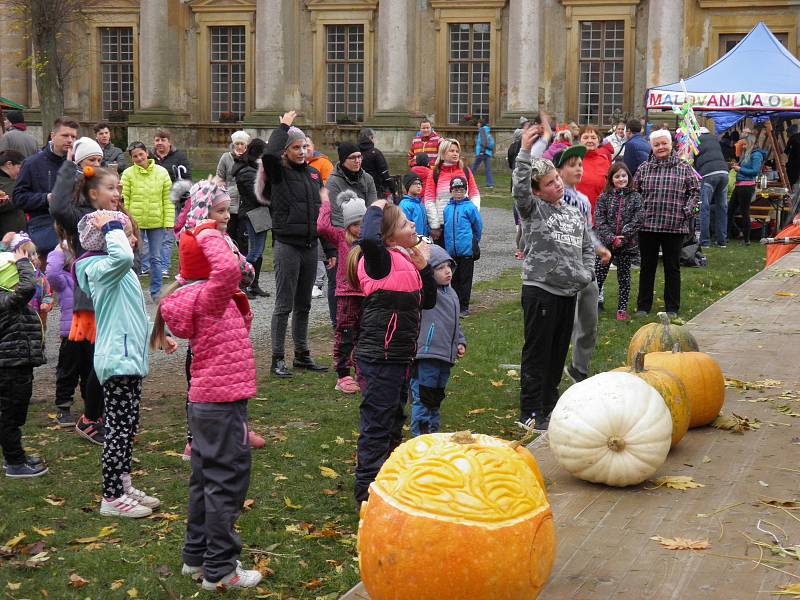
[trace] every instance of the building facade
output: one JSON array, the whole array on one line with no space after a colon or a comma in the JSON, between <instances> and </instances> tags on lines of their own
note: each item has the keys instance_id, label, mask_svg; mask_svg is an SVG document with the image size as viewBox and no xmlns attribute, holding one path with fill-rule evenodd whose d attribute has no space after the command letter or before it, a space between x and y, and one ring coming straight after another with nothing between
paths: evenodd
<instances>
[{"instance_id":1,"label":"building facade","mask_svg":"<svg viewBox=\"0 0 800 600\"><path fill-rule=\"evenodd\" d=\"M796 56L800 0L113 0L95 10L81 30L70 34L81 63L72 71L66 93L66 112L87 125L101 119L113 120L120 136L149 141L156 126L170 126L180 146L218 151L231 131L242 127L265 136L285 110L297 109L299 125L313 131L319 146L352 137L362 125L374 128L381 149L400 152L409 146L409 133L424 115L432 119L436 130L472 143L476 118L488 118L502 147L522 115L532 116L541 106L560 121L609 125L623 117L642 116L645 90L649 86L678 80L716 61L761 19ZM36 124L38 99L31 71L11 60L0 62L0 95L31 108L27 121ZM0 49L4 57L25 57L27 41L10 10L0 10Z\"/></svg>"}]
</instances>

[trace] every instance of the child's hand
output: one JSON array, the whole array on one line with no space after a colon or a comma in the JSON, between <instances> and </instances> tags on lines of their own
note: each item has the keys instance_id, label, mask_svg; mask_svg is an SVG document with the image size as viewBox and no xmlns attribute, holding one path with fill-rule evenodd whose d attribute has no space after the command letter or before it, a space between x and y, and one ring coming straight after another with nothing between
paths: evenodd
<instances>
[{"instance_id":1,"label":"child's hand","mask_svg":"<svg viewBox=\"0 0 800 600\"><path fill-rule=\"evenodd\" d=\"M174 338L170 336L166 336L163 349L165 354L169 355L173 353L178 349L178 345Z\"/></svg>"},{"instance_id":2,"label":"child's hand","mask_svg":"<svg viewBox=\"0 0 800 600\"><path fill-rule=\"evenodd\" d=\"M93 220L93 224L96 229L101 230L105 225L114 220L114 218L110 211L98 211Z\"/></svg>"},{"instance_id":3,"label":"child's hand","mask_svg":"<svg viewBox=\"0 0 800 600\"><path fill-rule=\"evenodd\" d=\"M53 303L43 303L45 304L41 304L39 308L40 312L45 314L49 313L52 309L53 307Z\"/></svg>"},{"instance_id":4,"label":"child's hand","mask_svg":"<svg viewBox=\"0 0 800 600\"><path fill-rule=\"evenodd\" d=\"M530 151L535 141L539 137L535 127L530 127L522 132L521 149L525 150Z\"/></svg>"},{"instance_id":5,"label":"child's hand","mask_svg":"<svg viewBox=\"0 0 800 600\"><path fill-rule=\"evenodd\" d=\"M622 246L624 242L624 236L616 236L612 242L612 247L616 249Z\"/></svg>"},{"instance_id":6,"label":"child's hand","mask_svg":"<svg viewBox=\"0 0 800 600\"><path fill-rule=\"evenodd\" d=\"M430 247L424 240L417 245L408 249L409 253L409 257L416 268L421 271L427 266L430 255Z\"/></svg>"},{"instance_id":7,"label":"child's hand","mask_svg":"<svg viewBox=\"0 0 800 600\"><path fill-rule=\"evenodd\" d=\"M20 248L18 248L14 253L14 262L18 261L22 259L29 259L29 257L27 253L24 249Z\"/></svg>"},{"instance_id":8,"label":"child's hand","mask_svg":"<svg viewBox=\"0 0 800 600\"><path fill-rule=\"evenodd\" d=\"M386 207L388 203L385 199L379 199L372 203L370 206L376 206L380 208L382 210Z\"/></svg>"},{"instance_id":9,"label":"child's hand","mask_svg":"<svg viewBox=\"0 0 800 600\"><path fill-rule=\"evenodd\" d=\"M432 229L430 233L433 240L436 241L440 239L442 234L442 229L440 228L436 228L438 229Z\"/></svg>"},{"instance_id":10,"label":"child's hand","mask_svg":"<svg viewBox=\"0 0 800 600\"><path fill-rule=\"evenodd\" d=\"M602 265L607 265L610 261L612 256L610 251L604 246L599 246L596 250L596 254L599 258Z\"/></svg>"},{"instance_id":11,"label":"child's hand","mask_svg":"<svg viewBox=\"0 0 800 600\"><path fill-rule=\"evenodd\" d=\"M465 345L461 344L458 344L457 349L457 358L461 358L465 355L466 349Z\"/></svg>"},{"instance_id":12,"label":"child's hand","mask_svg":"<svg viewBox=\"0 0 800 600\"><path fill-rule=\"evenodd\" d=\"M326 269L332 269L336 267L337 263L337 257L334 256L329 258L324 261Z\"/></svg>"}]
</instances>

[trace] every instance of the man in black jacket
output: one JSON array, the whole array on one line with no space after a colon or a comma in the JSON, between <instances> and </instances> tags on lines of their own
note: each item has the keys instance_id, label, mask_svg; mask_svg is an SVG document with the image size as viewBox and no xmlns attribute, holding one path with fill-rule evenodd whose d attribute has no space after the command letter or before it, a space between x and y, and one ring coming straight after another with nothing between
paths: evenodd
<instances>
[{"instance_id":1,"label":"man in black jacket","mask_svg":"<svg viewBox=\"0 0 800 600\"><path fill-rule=\"evenodd\" d=\"M359 134L358 141L358 146L362 154L362 161L361 168L373 178L378 198L385 198L388 193L395 194L395 186L390 174L387 162L383 154L379 149L375 148L374 141L374 133L372 129L368 128L363 128Z\"/></svg>"},{"instance_id":2,"label":"man in black jacket","mask_svg":"<svg viewBox=\"0 0 800 600\"><path fill-rule=\"evenodd\" d=\"M711 134L707 128L700 127L700 137L699 154L695 157L694 167L702 177L700 214L700 245L708 248L711 244L711 226L712 219L714 224L713 230L717 245L724 248L727 244L727 201L728 165L724 157L720 143L715 135Z\"/></svg>"}]
</instances>

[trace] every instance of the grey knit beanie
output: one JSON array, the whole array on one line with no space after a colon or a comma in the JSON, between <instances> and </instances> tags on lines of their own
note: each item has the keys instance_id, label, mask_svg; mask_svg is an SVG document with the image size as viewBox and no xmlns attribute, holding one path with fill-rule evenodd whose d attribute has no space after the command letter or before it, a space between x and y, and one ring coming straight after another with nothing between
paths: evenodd
<instances>
[{"instance_id":1,"label":"grey knit beanie","mask_svg":"<svg viewBox=\"0 0 800 600\"><path fill-rule=\"evenodd\" d=\"M302 130L294 126L291 126L288 131L288 136L287 141L284 147L285 151L291 144L299 140L305 141L306 137Z\"/></svg>"}]
</instances>

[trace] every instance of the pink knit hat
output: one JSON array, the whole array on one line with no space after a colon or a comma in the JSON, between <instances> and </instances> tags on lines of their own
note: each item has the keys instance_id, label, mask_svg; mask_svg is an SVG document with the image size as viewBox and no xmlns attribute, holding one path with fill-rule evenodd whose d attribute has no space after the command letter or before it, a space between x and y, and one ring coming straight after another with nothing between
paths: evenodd
<instances>
[{"instance_id":1,"label":"pink knit hat","mask_svg":"<svg viewBox=\"0 0 800 600\"><path fill-rule=\"evenodd\" d=\"M117 211L111 211L99 210L88 214L81 218L78 224L79 240L81 245L86 251L101 252L105 251L106 247L105 236L101 229L97 229L94 225L95 218L102 214L111 214L112 220L120 222L124 227L130 224L130 219L124 213Z\"/></svg>"},{"instance_id":2,"label":"pink knit hat","mask_svg":"<svg viewBox=\"0 0 800 600\"><path fill-rule=\"evenodd\" d=\"M226 201L230 203L231 199L229 193L222 183L210 177L206 180L200 181L194 184L189 192L189 201L191 205L189 209L184 227L184 229L192 229L202 222L203 220L207 219L210 208Z\"/></svg>"}]
</instances>

